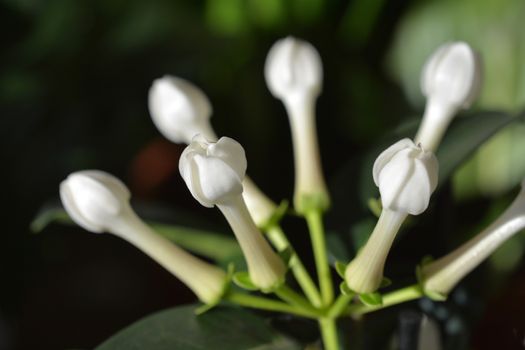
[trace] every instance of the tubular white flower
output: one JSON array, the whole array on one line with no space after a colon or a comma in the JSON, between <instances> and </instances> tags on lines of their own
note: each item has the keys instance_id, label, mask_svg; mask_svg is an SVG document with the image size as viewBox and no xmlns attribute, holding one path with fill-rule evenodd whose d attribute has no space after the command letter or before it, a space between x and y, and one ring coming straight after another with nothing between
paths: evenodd
<instances>
[{"instance_id":1,"label":"tubular white flower","mask_svg":"<svg viewBox=\"0 0 525 350\"><path fill-rule=\"evenodd\" d=\"M202 90L190 82L181 78L167 75L154 81L149 91L148 102L150 114L154 123L159 131L168 139L176 143L190 143L193 137L197 134L201 134L207 138L213 140L217 139L209 121L212 112L212 108L209 100Z\"/></svg>"},{"instance_id":2,"label":"tubular white flower","mask_svg":"<svg viewBox=\"0 0 525 350\"><path fill-rule=\"evenodd\" d=\"M481 86L481 64L478 54L465 42L452 42L440 46L430 57L425 64L421 77L421 87L423 95L427 97L427 103L423 119L415 139L415 143L421 143L425 149L435 151L453 117L459 110L468 108L477 96Z\"/></svg>"},{"instance_id":3,"label":"tubular white flower","mask_svg":"<svg viewBox=\"0 0 525 350\"><path fill-rule=\"evenodd\" d=\"M226 202L231 198L239 196L243 191L242 182L246 172L247 164L244 150L240 144L231 138L223 137L216 142L207 141L202 135L197 135L190 144L183 152L179 161L179 170L188 187L194 198L204 206L210 208L219 203Z\"/></svg>"},{"instance_id":4,"label":"tubular white flower","mask_svg":"<svg viewBox=\"0 0 525 350\"><path fill-rule=\"evenodd\" d=\"M437 186L438 168L438 163L433 153L425 151L408 139L403 139L391 146L380 154L373 165L373 175L375 184L379 187L383 209L375 228L366 244L358 253L356 257L347 267L345 273L345 281L350 288L359 293L367 293L374 292L380 285L383 278L384 266L390 249L397 233L408 214L417 215L423 212L428 206L430 196Z\"/></svg>"},{"instance_id":5,"label":"tubular white flower","mask_svg":"<svg viewBox=\"0 0 525 350\"><path fill-rule=\"evenodd\" d=\"M284 103L290 121L294 151L295 173L294 205L297 211L304 212L312 207L326 209L329 205L330 200L322 171L315 122L315 101L321 92L323 75L321 59L316 49L310 43L291 37L287 37L276 42L269 51L265 66L265 79L270 92Z\"/></svg>"},{"instance_id":6,"label":"tubular white flower","mask_svg":"<svg viewBox=\"0 0 525 350\"><path fill-rule=\"evenodd\" d=\"M188 81L177 77L167 75L154 81L149 92L149 110L155 125L162 134L172 142L189 144L195 135L200 134L210 141L214 141L218 139L210 123L212 108L209 100L202 90ZM244 197L249 211L258 226L264 226L271 218L276 209L276 205L247 177L244 182Z\"/></svg>"},{"instance_id":7,"label":"tubular white flower","mask_svg":"<svg viewBox=\"0 0 525 350\"><path fill-rule=\"evenodd\" d=\"M375 184L379 187L383 208L387 208L393 211L404 212L413 215L418 215L425 211L428 206L431 194L435 190L438 180L438 162L433 153L422 149L421 146L417 146L410 139L406 138L399 141L391 146L380 154L376 160L373 167L373 176Z\"/></svg>"},{"instance_id":8,"label":"tubular white flower","mask_svg":"<svg viewBox=\"0 0 525 350\"><path fill-rule=\"evenodd\" d=\"M370 293L376 291L379 287L383 279L384 266L390 249L397 233L408 214L401 212L395 212L388 209L383 209L379 219L370 237L365 245L347 267L345 271L345 281L350 289L358 293Z\"/></svg>"},{"instance_id":9,"label":"tubular white flower","mask_svg":"<svg viewBox=\"0 0 525 350\"><path fill-rule=\"evenodd\" d=\"M226 288L227 277L224 271L195 257L154 232L136 215L129 204L130 192L120 180L105 172L93 170L75 172L60 184L60 194L64 207L73 220L78 224L89 231L98 233L105 232L110 232L129 242L144 252L188 286L198 297L203 303L215 303L220 299Z\"/></svg>"},{"instance_id":10,"label":"tubular white flower","mask_svg":"<svg viewBox=\"0 0 525 350\"><path fill-rule=\"evenodd\" d=\"M194 198L207 208L217 205L228 221L240 245L246 260L251 280L255 285L263 290L268 290L282 282L286 269L280 257L273 251L256 226L248 211L242 196L242 182L244 178L247 164L244 150L241 145L231 138L223 137L215 143L207 141L197 135L193 141L184 151L180 159L179 168L181 174Z\"/></svg>"},{"instance_id":11,"label":"tubular white flower","mask_svg":"<svg viewBox=\"0 0 525 350\"><path fill-rule=\"evenodd\" d=\"M490 225L480 233L449 254L424 266L421 271L421 275L423 287L426 292L432 293L445 296L469 273L489 256L508 239L525 228L525 178L521 185L521 191L511 205Z\"/></svg>"}]
</instances>

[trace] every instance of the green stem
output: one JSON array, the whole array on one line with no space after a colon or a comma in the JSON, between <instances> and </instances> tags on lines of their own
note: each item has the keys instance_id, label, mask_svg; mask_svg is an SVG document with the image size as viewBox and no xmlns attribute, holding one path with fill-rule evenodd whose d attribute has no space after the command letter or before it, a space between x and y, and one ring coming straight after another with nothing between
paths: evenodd
<instances>
[{"instance_id":1,"label":"green stem","mask_svg":"<svg viewBox=\"0 0 525 350\"><path fill-rule=\"evenodd\" d=\"M322 299L324 306L327 306L331 304L333 300L333 291L332 280L328 261L325 234L320 211L312 210L304 214L309 227L312 244L320 286Z\"/></svg>"},{"instance_id":2,"label":"green stem","mask_svg":"<svg viewBox=\"0 0 525 350\"><path fill-rule=\"evenodd\" d=\"M348 303L351 301L354 296L354 294L341 294L332 305L328 311L327 314L328 317L336 318L344 312L347 307Z\"/></svg>"},{"instance_id":3,"label":"green stem","mask_svg":"<svg viewBox=\"0 0 525 350\"><path fill-rule=\"evenodd\" d=\"M232 302L242 306L258 309L278 312L283 313L293 314L299 316L310 318L317 318L321 315L317 312L313 312L309 310L300 308L278 301L274 300L242 293L234 292L230 292L224 296L224 300Z\"/></svg>"},{"instance_id":4,"label":"green stem","mask_svg":"<svg viewBox=\"0 0 525 350\"><path fill-rule=\"evenodd\" d=\"M286 285L283 284L273 292L281 299L289 304L293 305L302 309L310 310L312 312L317 312L317 310L302 296Z\"/></svg>"},{"instance_id":5,"label":"green stem","mask_svg":"<svg viewBox=\"0 0 525 350\"><path fill-rule=\"evenodd\" d=\"M321 297L314 282L297 254L294 251L290 261L290 266L295 278L310 302L316 307L321 307L322 305ZM272 243L277 249L278 251L282 251L291 246L284 233L279 225L273 225L268 228L267 233L268 237Z\"/></svg>"},{"instance_id":6,"label":"green stem","mask_svg":"<svg viewBox=\"0 0 525 350\"><path fill-rule=\"evenodd\" d=\"M370 306L362 304L358 304L350 305L346 311L346 314L354 316L358 316L364 314L398 304L408 301L420 298L424 296L423 292L418 284L415 284L383 295L383 301L381 305L374 306Z\"/></svg>"},{"instance_id":7,"label":"green stem","mask_svg":"<svg viewBox=\"0 0 525 350\"><path fill-rule=\"evenodd\" d=\"M340 350L338 336L336 326L336 320L333 318L319 318L319 325L324 346L324 350Z\"/></svg>"}]
</instances>

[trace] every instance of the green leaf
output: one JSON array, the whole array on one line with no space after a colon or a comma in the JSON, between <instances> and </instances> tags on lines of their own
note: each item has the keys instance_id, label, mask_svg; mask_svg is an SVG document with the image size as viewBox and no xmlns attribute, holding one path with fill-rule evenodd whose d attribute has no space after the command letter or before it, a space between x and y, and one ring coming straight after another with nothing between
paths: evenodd
<instances>
[{"instance_id":1,"label":"green leaf","mask_svg":"<svg viewBox=\"0 0 525 350\"><path fill-rule=\"evenodd\" d=\"M219 262L231 261L235 257L243 255L238 244L235 239L226 236L222 234L210 231L181 226L164 224L155 222L148 222L149 225L157 232L178 245L195 253L209 258ZM74 224L64 209L56 206L47 206L40 211L30 225L30 229L35 233L41 232L45 227L54 222L65 224Z\"/></svg>"},{"instance_id":2,"label":"green leaf","mask_svg":"<svg viewBox=\"0 0 525 350\"><path fill-rule=\"evenodd\" d=\"M458 167L486 141L498 131L507 125L520 119L511 115L499 112L484 112L458 119L454 124L447 132L443 141L439 147L436 155L439 161L439 183L440 185L447 180Z\"/></svg>"},{"instance_id":3,"label":"green leaf","mask_svg":"<svg viewBox=\"0 0 525 350\"><path fill-rule=\"evenodd\" d=\"M240 271L233 274L233 278L232 279L235 284L240 287L247 290L254 291L260 289L256 286L255 286L250 277L248 272L244 271Z\"/></svg>"},{"instance_id":4,"label":"green leaf","mask_svg":"<svg viewBox=\"0 0 525 350\"><path fill-rule=\"evenodd\" d=\"M210 258L216 261L227 261L231 258L238 255L243 255L236 240L219 233L179 226L149 222L155 231L177 244L193 252Z\"/></svg>"},{"instance_id":5,"label":"green leaf","mask_svg":"<svg viewBox=\"0 0 525 350\"><path fill-rule=\"evenodd\" d=\"M347 264L344 263L340 261L336 261L335 264L335 268L339 276L344 279L345 272Z\"/></svg>"},{"instance_id":6,"label":"green leaf","mask_svg":"<svg viewBox=\"0 0 525 350\"><path fill-rule=\"evenodd\" d=\"M217 349L240 350L254 349L261 350L299 350L300 348L294 341L281 335L271 328L265 320L245 310L225 307L217 307L200 316L195 315L196 306L190 305L170 309L156 313L141 320L122 330L99 346L94 350L175 350L202 350Z\"/></svg>"},{"instance_id":7,"label":"green leaf","mask_svg":"<svg viewBox=\"0 0 525 350\"><path fill-rule=\"evenodd\" d=\"M30 230L34 233L39 233L43 230L50 224L54 222L65 224L71 224L73 223L68 214L62 208L52 207L43 207L40 211L30 224Z\"/></svg>"},{"instance_id":8,"label":"green leaf","mask_svg":"<svg viewBox=\"0 0 525 350\"><path fill-rule=\"evenodd\" d=\"M382 305L382 297L380 293L376 292L372 293L365 293L359 294L359 298L365 305L372 306L377 306Z\"/></svg>"}]
</instances>

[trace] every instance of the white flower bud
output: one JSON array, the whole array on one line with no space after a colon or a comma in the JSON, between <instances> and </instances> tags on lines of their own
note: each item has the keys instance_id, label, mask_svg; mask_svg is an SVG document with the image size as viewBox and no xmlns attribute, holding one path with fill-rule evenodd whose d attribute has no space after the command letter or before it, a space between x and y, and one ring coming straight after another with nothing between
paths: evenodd
<instances>
[{"instance_id":1,"label":"white flower bud","mask_svg":"<svg viewBox=\"0 0 525 350\"><path fill-rule=\"evenodd\" d=\"M269 51L266 61L265 68L265 76L268 88L275 97L282 100L286 100L291 98L296 95L316 97L320 94L322 87L323 73L321 60L318 51L309 43L289 36L276 42Z\"/></svg>"},{"instance_id":2,"label":"white flower bud","mask_svg":"<svg viewBox=\"0 0 525 350\"><path fill-rule=\"evenodd\" d=\"M375 184L379 187L383 207L398 212L404 212L413 215L418 215L425 211L428 206L431 194L435 190L438 180L438 163L436 158L433 153L423 150L420 146L416 146L410 139L402 139L381 153L376 160L373 167L373 176Z\"/></svg>"},{"instance_id":3,"label":"white flower bud","mask_svg":"<svg viewBox=\"0 0 525 350\"><path fill-rule=\"evenodd\" d=\"M176 143L190 143L195 135L199 134L211 141L216 141L217 137L210 123L210 117L213 109L207 97L198 87L183 79L171 76L165 76L154 81L149 92L149 110L156 127L169 140ZM247 177L244 183L245 191L243 195L251 215L259 226L263 226L269 221L276 209L276 205Z\"/></svg>"},{"instance_id":4,"label":"white flower bud","mask_svg":"<svg viewBox=\"0 0 525 350\"><path fill-rule=\"evenodd\" d=\"M207 141L197 135L192 142L184 151L180 159L179 166L180 172L192 194L203 206L210 207L217 205L228 221L240 245L247 263L250 277L254 285L264 290L269 290L282 283L286 269L280 257L273 251L256 226L247 208L242 196L242 183L247 166L244 151L241 145L231 138L223 137L215 143Z\"/></svg>"},{"instance_id":5,"label":"white flower bud","mask_svg":"<svg viewBox=\"0 0 525 350\"><path fill-rule=\"evenodd\" d=\"M383 208L381 215L370 237L364 247L359 251L357 256L347 267L345 273L345 281L350 288L359 293L371 293L378 289L383 278L384 266L389 252L396 235L408 214L417 215L423 212L428 206L430 196L437 186L438 168L437 160L432 152L426 152L416 145L409 139L402 139L391 146L381 153L376 160L373 167L373 176L375 184L379 187Z\"/></svg>"},{"instance_id":6,"label":"white flower bud","mask_svg":"<svg viewBox=\"0 0 525 350\"><path fill-rule=\"evenodd\" d=\"M425 149L435 151L440 142L447 127L458 110L468 108L472 103L479 93L481 85L481 63L478 55L469 45L463 42L454 42L445 44L439 47L426 62L421 75L421 87L423 95L427 97L427 103L422 123L415 139L416 143L421 143Z\"/></svg>"},{"instance_id":7,"label":"white flower bud","mask_svg":"<svg viewBox=\"0 0 525 350\"><path fill-rule=\"evenodd\" d=\"M245 175L247 164L244 149L239 143L232 139L227 137L223 137L216 142L208 142L202 135L197 135L190 144L183 152L179 161L179 169L180 173L187 185L194 198L206 207L212 207L216 204L228 201L228 199L239 196L243 191L242 182Z\"/></svg>"},{"instance_id":8,"label":"white flower bud","mask_svg":"<svg viewBox=\"0 0 525 350\"><path fill-rule=\"evenodd\" d=\"M64 207L73 220L78 224L89 231L100 233L105 231L110 232L130 242L160 264L183 282L205 303L216 303L224 293L227 281L227 277L224 271L193 256L152 231L133 211L129 203L130 192L122 182L110 174L100 171L91 170L77 172L72 174L60 184L60 194Z\"/></svg>"},{"instance_id":9,"label":"white flower bud","mask_svg":"<svg viewBox=\"0 0 525 350\"><path fill-rule=\"evenodd\" d=\"M177 77L167 75L163 77L155 80L150 88L148 101L150 114L154 123L160 132L168 139L176 143L190 143L192 139L196 134L200 134L211 140L216 140L217 138L211 127L209 120L212 112L211 104L205 94L196 86L188 81Z\"/></svg>"},{"instance_id":10,"label":"white flower bud","mask_svg":"<svg viewBox=\"0 0 525 350\"><path fill-rule=\"evenodd\" d=\"M525 228L525 178L521 185L521 191L513 202L493 223L480 233L449 254L424 266L421 271L422 284L425 291L431 295L447 296L452 289L469 273L494 252L494 251L515 234Z\"/></svg>"},{"instance_id":11,"label":"white flower bud","mask_svg":"<svg viewBox=\"0 0 525 350\"><path fill-rule=\"evenodd\" d=\"M281 99L285 106L289 117L291 127L294 151L295 173L294 206L298 212L303 213L310 209L327 209L330 201L321 166L315 121L315 102L321 91L323 75L321 59L316 49L310 43L291 37L287 37L276 42L269 51L265 66L265 76L267 85L271 93L277 98Z\"/></svg>"},{"instance_id":12,"label":"white flower bud","mask_svg":"<svg viewBox=\"0 0 525 350\"><path fill-rule=\"evenodd\" d=\"M480 85L480 64L478 55L474 51L466 42L453 42L447 43L439 47L426 62L421 77L421 88L424 96L441 101L443 103L457 106L463 108L469 108L479 91Z\"/></svg>"},{"instance_id":13,"label":"white flower bud","mask_svg":"<svg viewBox=\"0 0 525 350\"><path fill-rule=\"evenodd\" d=\"M70 174L67 179L60 184L60 194L63 205L73 220L79 225L87 230L92 232L101 233L113 229L120 219L121 214L127 211L129 206L130 193L126 186L118 179L104 172L95 170L88 170Z\"/></svg>"}]
</instances>

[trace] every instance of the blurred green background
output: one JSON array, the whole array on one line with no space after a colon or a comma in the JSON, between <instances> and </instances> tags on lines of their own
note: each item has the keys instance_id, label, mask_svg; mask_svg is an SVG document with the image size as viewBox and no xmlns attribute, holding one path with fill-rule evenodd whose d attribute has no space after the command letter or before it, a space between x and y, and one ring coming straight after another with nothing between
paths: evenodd
<instances>
[{"instance_id":1,"label":"blurred green background","mask_svg":"<svg viewBox=\"0 0 525 350\"><path fill-rule=\"evenodd\" d=\"M190 196L177 171L177 159L184 146L168 144L155 129L147 112L147 92L152 80L168 73L193 81L207 93L214 107L212 122L218 134L231 136L241 142L247 151L250 176L276 201L291 197L293 186L292 151L287 120L282 105L267 92L263 76L264 58L273 41L290 34L308 40L319 50L325 67L324 91L318 102L318 128L324 168L336 198L334 212L328 217L328 227L347 243L350 256L374 221L359 198L359 179L372 169L361 170L362 154L383 142L397 127L417 120L425 104L419 90L419 73L426 57L443 42L463 39L479 50L485 62L484 88L474 110L519 113L525 108L525 3L521 0L352 0L210 0L206 1L130 0L0 0L0 27L3 33L0 60L0 136L4 181L3 233L0 248L0 349L45 349L92 348L124 326L156 310L193 301L193 296L174 278L130 246L108 235L98 236L70 226L53 225L35 236L28 227L43 205L52 206L58 204L58 184L72 171L91 168L103 169L124 179L134 194L134 205L144 217L160 221L194 223L229 232L218 212L200 207ZM391 277L411 278L414 265L426 254L442 255L489 222L510 202L525 171L525 124L513 123L492 138L456 172L439 193L430 216L409 229L392 255ZM517 236L459 290L460 295L443 305L416 303L408 307L430 315L439 322L449 349L505 349L521 343L525 335L525 269L523 265L523 239ZM286 224L295 244L309 254L303 223L292 220ZM396 331L396 316L391 316L382 331L387 341ZM365 348L377 349L385 347L367 339ZM373 314L368 322L373 326L380 320Z\"/></svg>"}]
</instances>

